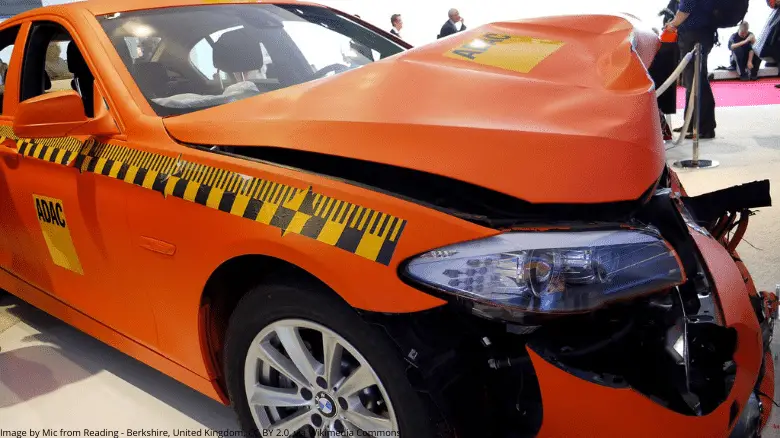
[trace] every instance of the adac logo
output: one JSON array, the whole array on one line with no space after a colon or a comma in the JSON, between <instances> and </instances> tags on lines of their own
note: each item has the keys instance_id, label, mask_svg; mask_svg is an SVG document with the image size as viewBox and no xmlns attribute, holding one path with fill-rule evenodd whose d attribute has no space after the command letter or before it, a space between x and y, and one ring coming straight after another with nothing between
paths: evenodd
<instances>
[{"instance_id":1,"label":"adac logo","mask_svg":"<svg viewBox=\"0 0 780 438\"><path fill-rule=\"evenodd\" d=\"M534 37L497 33L484 33L445 53L445 57L490 66L522 73L528 73L545 59L563 46L564 42Z\"/></svg>"},{"instance_id":2,"label":"adac logo","mask_svg":"<svg viewBox=\"0 0 780 438\"><path fill-rule=\"evenodd\" d=\"M71 235L69 229L69 223L66 219L63 200L61 200L33 194L37 217L41 228L42 234L51 256L52 262L56 265L74 272L83 276L83 270Z\"/></svg>"},{"instance_id":3,"label":"adac logo","mask_svg":"<svg viewBox=\"0 0 780 438\"><path fill-rule=\"evenodd\" d=\"M66 222L64 217L62 204L60 202L56 202L52 200L48 200L36 198L35 201L39 221L55 225L64 228L66 227Z\"/></svg>"}]
</instances>

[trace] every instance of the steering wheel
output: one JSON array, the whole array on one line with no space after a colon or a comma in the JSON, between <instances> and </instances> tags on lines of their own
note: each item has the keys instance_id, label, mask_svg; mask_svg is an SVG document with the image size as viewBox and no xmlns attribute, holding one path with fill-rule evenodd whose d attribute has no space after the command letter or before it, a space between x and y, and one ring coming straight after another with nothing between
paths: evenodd
<instances>
[{"instance_id":1,"label":"steering wheel","mask_svg":"<svg viewBox=\"0 0 780 438\"><path fill-rule=\"evenodd\" d=\"M313 73L312 76L314 79L318 79L324 77L327 73L332 72L337 73L341 73L345 71L350 70L350 67L343 64L337 63L332 64L322 68Z\"/></svg>"}]
</instances>

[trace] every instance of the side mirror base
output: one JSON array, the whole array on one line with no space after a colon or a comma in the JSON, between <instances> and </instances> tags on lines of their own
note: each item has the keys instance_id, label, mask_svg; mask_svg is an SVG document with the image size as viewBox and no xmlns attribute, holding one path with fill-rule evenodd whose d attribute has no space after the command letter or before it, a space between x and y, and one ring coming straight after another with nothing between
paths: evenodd
<instances>
[{"instance_id":1,"label":"side mirror base","mask_svg":"<svg viewBox=\"0 0 780 438\"><path fill-rule=\"evenodd\" d=\"M103 107L93 119L86 118L82 98L74 91L68 90L48 93L27 100L20 103L14 118L13 129L17 136L25 138L56 138L76 135L103 136L118 135L119 131L113 118Z\"/></svg>"}]
</instances>

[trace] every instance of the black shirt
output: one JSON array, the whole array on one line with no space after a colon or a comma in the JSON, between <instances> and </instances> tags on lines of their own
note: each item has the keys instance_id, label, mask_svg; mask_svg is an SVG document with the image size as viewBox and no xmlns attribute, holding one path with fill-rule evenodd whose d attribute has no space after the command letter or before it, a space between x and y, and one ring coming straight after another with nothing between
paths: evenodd
<instances>
[{"instance_id":1,"label":"black shirt","mask_svg":"<svg viewBox=\"0 0 780 438\"><path fill-rule=\"evenodd\" d=\"M744 37L740 36L739 32L735 32L730 38L728 42L728 48L732 51L732 45L744 41L754 35L750 32ZM738 48L739 49L748 50L752 50L752 43L748 43Z\"/></svg>"}]
</instances>

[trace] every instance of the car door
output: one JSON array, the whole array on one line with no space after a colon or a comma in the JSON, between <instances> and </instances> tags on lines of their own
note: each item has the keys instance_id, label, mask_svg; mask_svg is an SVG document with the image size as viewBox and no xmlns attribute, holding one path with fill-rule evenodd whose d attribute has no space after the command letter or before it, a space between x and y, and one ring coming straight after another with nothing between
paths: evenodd
<instances>
[{"instance_id":1,"label":"car door","mask_svg":"<svg viewBox=\"0 0 780 438\"><path fill-rule=\"evenodd\" d=\"M24 231L15 219L17 215L13 210L10 202L9 187L5 177L6 173L5 168L13 168L19 162L13 141L5 142L6 137L9 132L9 127L12 122L11 105L5 103L6 99L10 104L14 99L12 87L6 93L6 84L10 70L12 79L14 71L11 67L18 61L12 59L20 50L17 41L22 29L20 25L0 27L0 268L9 271L14 263L13 248L25 243L18 240Z\"/></svg>"},{"instance_id":2,"label":"car door","mask_svg":"<svg viewBox=\"0 0 780 438\"><path fill-rule=\"evenodd\" d=\"M18 157L13 165L2 168L9 189L6 204L16 212L17 220L25 232L26 245L13 248L13 274L105 325L151 347L156 343L156 331L153 316L147 301L138 295L140 291L128 289L132 273L126 257L129 243L123 182L105 177L98 172L82 172L83 154L88 148L107 147L122 142L117 138L66 137L56 138L17 138L12 125L5 121L0 128L15 145ZM97 81L84 58L82 46L73 39L74 29L63 21L32 22L24 44L25 50L19 71L19 82L6 85L18 87L18 100L23 101L53 92L73 92L74 87L82 97L87 117L93 118L99 112L108 110L97 86L91 83Z\"/></svg>"}]
</instances>

